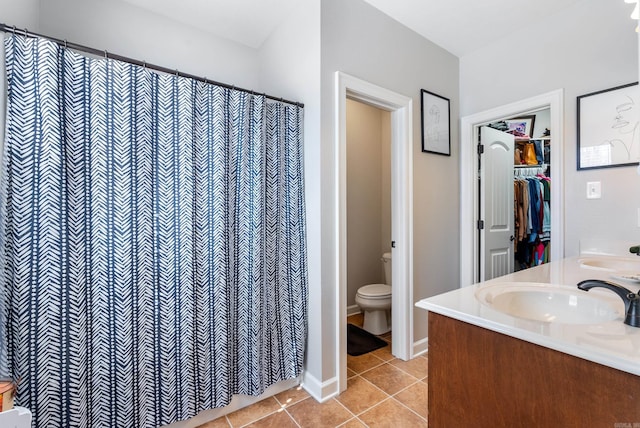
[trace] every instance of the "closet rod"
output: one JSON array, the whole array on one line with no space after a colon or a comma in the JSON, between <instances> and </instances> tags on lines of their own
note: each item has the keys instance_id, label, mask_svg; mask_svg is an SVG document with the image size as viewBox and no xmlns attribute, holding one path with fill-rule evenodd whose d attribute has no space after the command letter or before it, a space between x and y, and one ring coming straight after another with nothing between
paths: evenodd
<instances>
[{"instance_id":1,"label":"closet rod","mask_svg":"<svg viewBox=\"0 0 640 428\"><path fill-rule=\"evenodd\" d=\"M26 29L19 29L14 26L10 26L0 22L0 31L5 32L12 33L34 38L38 37L50 40L61 46L75 50L95 55L128 63L161 72L191 79L220 86L229 89L237 90L242 92L262 95L266 98L284 103L298 106L304 109L304 104L299 102L292 101L247 89L242 88L186 73L178 71L177 69L171 69L115 54L89 47L29 31Z\"/></svg>"}]
</instances>

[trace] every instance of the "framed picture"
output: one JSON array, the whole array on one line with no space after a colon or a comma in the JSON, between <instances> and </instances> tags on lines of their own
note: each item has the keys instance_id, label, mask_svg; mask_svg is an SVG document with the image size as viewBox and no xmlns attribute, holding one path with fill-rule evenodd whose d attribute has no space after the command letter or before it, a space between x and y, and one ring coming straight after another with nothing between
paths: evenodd
<instances>
[{"instance_id":1,"label":"framed picture","mask_svg":"<svg viewBox=\"0 0 640 428\"><path fill-rule=\"evenodd\" d=\"M517 136L524 136L533 137L533 133L535 121L535 115L529 115L516 118L504 120L508 127L508 131L512 133Z\"/></svg>"},{"instance_id":2,"label":"framed picture","mask_svg":"<svg viewBox=\"0 0 640 428\"><path fill-rule=\"evenodd\" d=\"M450 103L449 99L430 92L421 88L421 104L422 136L422 151L432 153L449 156L451 155L450 146Z\"/></svg>"},{"instance_id":3,"label":"framed picture","mask_svg":"<svg viewBox=\"0 0 640 428\"><path fill-rule=\"evenodd\" d=\"M577 170L623 166L638 165L640 158L640 91L637 82L583 95L577 97Z\"/></svg>"}]
</instances>

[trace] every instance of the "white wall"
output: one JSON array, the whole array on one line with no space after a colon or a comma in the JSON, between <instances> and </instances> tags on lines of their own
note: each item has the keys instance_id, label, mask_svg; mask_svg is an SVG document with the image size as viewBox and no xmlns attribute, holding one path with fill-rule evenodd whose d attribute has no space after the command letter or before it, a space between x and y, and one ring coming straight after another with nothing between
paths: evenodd
<instances>
[{"instance_id":1,"label":"white wall","mask_svg":"<svg viewBox=\"0 0 640 428\"><path fill-rule=\"evenodd\" d=\"M456 57L391 19L361 0L323 0L321 22L322 51L321 76L322 101L321 106L321 137L323 172L322 184L323 274L326 279L322 292L333 301L336 287L335 272L336 225L334 215L335 187L334 116L334 73L338 70L393 91L413 98L414 213L414 301L457 288L459 280L459 203L458 199L459 179L458 152L459 82L458 61ZM451 99L451 113L452 157L422 153L420 145L420 91L421 87ZM426 314L424 310L414 309L414 342L427 336ZM335 306L323 314L328 332L335 332ZM328 358L325 365L327 375L335 372L335 362ZM335 352L332 345L324 350L327 356Z\"/></svg>"},{"instance_id":2,"label":"white wall","mask_svg":"<svg viewBox=\"0 0 640 428\"><path fill-rule=\"evenodd\" d=\"M637 209L640 205L640 180L634 167L626 167L580 171L576 170L576 96L632 82L638 81L638 53L636 23L629 18L633 6L620 1L602 0L584 0L531 27L523 29L518 33L461 58L460 67L461 115L465 116L564 87L564 160L565 256L578 254L580 240L587 238L640 241ZM602 181L602 200L586 200L586 185L588 181Z\"/></svg>"},{"instance_id":3,"label":"white wall","mask_svg":"<svg viewBox=\"0 0 640 428\"><path fill-rule=\"evenodd\" d=\"M346 120L347 124L347 286L347 307L355 305L355 298L358 288L366 284L385 283L383 267L381 257L384 252L390 251L390 215L382 216L390 210L390 185L383 182L383 164L389 164L385 170L389 172L390 162L390 135L385 139L382 134L384 120L390 121L390 113L357 101L347 100ZM384 222L389 233L383 240ZM383 200L389 205L383 211ZM389 195L383 195L383 190L387 191ZM385 178L390 182L390 175Z\"/></svg>"}]
</instances>

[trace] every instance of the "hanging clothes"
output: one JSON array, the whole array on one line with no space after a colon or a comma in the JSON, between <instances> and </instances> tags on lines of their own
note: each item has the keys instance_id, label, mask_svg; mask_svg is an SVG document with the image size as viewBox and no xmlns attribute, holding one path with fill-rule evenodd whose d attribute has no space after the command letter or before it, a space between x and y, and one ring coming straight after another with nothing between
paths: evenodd
<instances>
[{"instance_id":1,"label":"hanging clothes","mask_svg":"<svg viewBox=\"0 0 640 428\"><path fill-rule=\"evenodd\" d=\"M514 234L515 240L514 247L516 262L516 271L549 262L549 245L551 237L550 208L550 179L542 173L532 176L523 175L519 172L514 178Z\"/></svg>"}]
</instances>

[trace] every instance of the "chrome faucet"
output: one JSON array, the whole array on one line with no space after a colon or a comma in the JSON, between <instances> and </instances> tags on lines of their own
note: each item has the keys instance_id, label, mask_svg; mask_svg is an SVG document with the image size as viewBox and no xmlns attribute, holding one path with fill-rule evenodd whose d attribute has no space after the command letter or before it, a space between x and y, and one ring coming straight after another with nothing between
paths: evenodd
<instances>
[{"instance_id":1,"label":"chrome faucet","mask_svg":"<svg viewBox=\"0 0 640 428\"><path fill-rule=\"evenodd\" d=\"M578 282L577 287L582 290L588 291L592 288L597 287L605 288L614 292L620 296L624 302L625 306L625 314L626 312L624 323L633 327L640 327L640 293L637 294L617 284L608 281L591 279Z\"/></svg>"}]
</instances>

